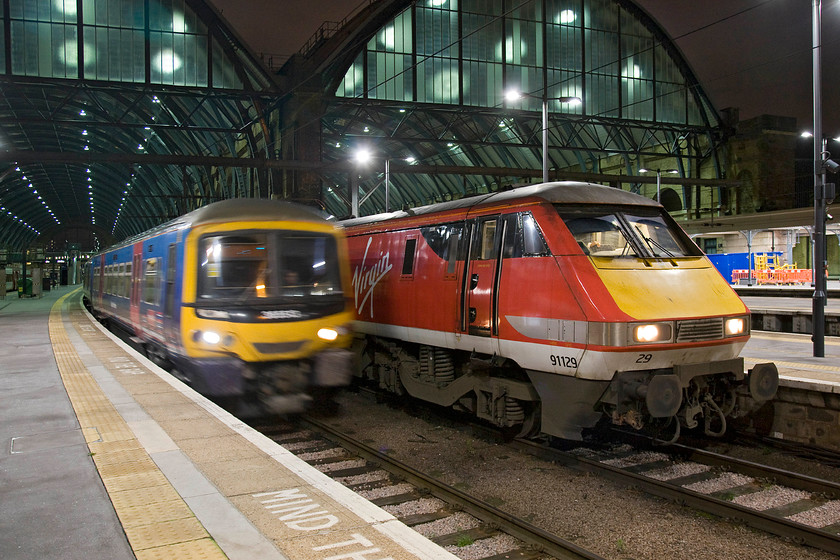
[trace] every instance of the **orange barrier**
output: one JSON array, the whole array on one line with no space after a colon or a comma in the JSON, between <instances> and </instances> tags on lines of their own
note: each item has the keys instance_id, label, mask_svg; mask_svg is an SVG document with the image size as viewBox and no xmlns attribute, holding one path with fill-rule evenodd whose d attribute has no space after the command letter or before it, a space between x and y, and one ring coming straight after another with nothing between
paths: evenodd
<instances>
[{"instance_id":1,"label":"orange barrier","mask_svg":"<svg viewBox=\"0 0 840 560\"><path fill-rule=\"evenodd\" d=\"M812 269L781 268L773 269L757 269L752 271L752 280L759 284L803 284L812 282ZM737 284L750 279L750 271L743 269L737 269L732 271L732 283Z\"/></svg>"}]
</instances>

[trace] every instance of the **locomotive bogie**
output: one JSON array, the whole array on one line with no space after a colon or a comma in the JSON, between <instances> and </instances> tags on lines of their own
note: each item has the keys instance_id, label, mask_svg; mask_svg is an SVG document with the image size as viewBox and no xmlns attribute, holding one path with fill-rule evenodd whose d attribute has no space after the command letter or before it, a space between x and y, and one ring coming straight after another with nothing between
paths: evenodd
<instances>
[{"instance_id":1,"label":"locomotive bogie","mask_svg":"<svg viewBox=\"0 0 840 560\"><path fill-rule=\"evenodd\" d=\"M688 428L704 421L712 433L722 417L739 414L733 394L741 394L749 379L738 356L749 337L749 311L708 260L657 203L616 189L579 183L551 183L345 222L349 243L359 342L360 375L378 381L381 387L439 404L465 409L500 426L530 422L538 413L543 433L573 439L605 418L639 428L652 421L675 418ZM773 391L773 371L763 371L750 394L765 401ZM450 362L441 378L432 362L439 357Z\"/></svg>"}]
</instances>

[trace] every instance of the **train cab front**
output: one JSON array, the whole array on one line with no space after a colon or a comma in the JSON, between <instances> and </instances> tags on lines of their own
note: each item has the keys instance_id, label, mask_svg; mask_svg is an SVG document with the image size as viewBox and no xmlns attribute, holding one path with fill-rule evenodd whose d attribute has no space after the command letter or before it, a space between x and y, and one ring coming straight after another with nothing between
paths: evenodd
<instances>
[{"instance_id":1,"label":"train cab front","mask_svg":"<svg viewBox=\"0 0 840 560\"><path fill-rule=\"evenodd\" d=\"M589 285L585 288L593 299L599 298L598 321L590 321L586 360L592 377L607 376L609 383L598 404L614 422L638 429L649 427L667 429L675 439L681 428L701 428L709 435L723 435L729 418L744 415L773 397L779 382L775 364L760 364L747 373L739 353L750 337L750 311L694 243L658 205L559 210L562 218L592 267Z\"/></svg>"},{"instance_id":2,"label":"train cab front","mask_svg":"<svg viewBox=\"0 0 840 560\"><path fill-rule=\"evenodd\" d=\"M274 413L297 413L309 407L312 389L347 385L351 377L351 355L350 351L352 314L344 288L347 281L340 238L328 232L274 230L206 233L198 239L193 281L196 288L194 303L186 304L182 311L182 339L193 382L199 391L209 395L237 396L248 406Z\"/></svg>"}]
</instances>

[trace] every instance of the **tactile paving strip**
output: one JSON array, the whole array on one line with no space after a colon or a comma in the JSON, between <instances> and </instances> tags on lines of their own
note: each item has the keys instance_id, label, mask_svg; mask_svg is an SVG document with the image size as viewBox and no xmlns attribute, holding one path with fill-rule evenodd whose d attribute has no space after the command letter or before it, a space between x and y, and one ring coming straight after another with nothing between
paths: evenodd
<instances>
[{"instance_id":1,"label":"tactile paving strip","mask_svg":"<svg viewBox=\"0 0 840 560\"><path fill-rule=\"evenodd\" d=\"M52 307L49 320L49 333L60 374L86 439L93 459L136 556L138 560L170 559L175 558L186 560L199 559L214 560L227 558L136 439L132 431L101 390L70 342L62 320L63 302L78 291L74 291L60 298Z\"/></svg>"}]
</instances>

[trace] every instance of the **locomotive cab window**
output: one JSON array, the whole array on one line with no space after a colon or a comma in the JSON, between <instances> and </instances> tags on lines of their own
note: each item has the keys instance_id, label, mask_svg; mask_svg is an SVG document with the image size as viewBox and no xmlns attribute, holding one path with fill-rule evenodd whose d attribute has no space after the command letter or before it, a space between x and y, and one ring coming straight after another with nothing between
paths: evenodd
<instances>
[{"instance_id":1,"label":"locomotive cab window","mask_svg":"<svg viewBox=\"0 0 840 560\"><path fill-rule=\"evenodd\" d=\"M596 257L619 258L627 257L658 258L696 257L702 254L698 248L669 216L658 208L649 207L607 208L593 208L577 209L558 206L558 212L584 253Z\"/></svg>"},{"instance_id":2,"label":"locomotive cab window","mask_svg":"<svg viewBox=\"0 0 840 560\"><path fill-rule=\"evenodd\" d=\"M300 297L342 294L337 245L333 236L304 232L286 232L281 234L251 233L230 233L206 236L201 239L199 253L198 297L202 300L232 299L239 303L269 298Z\"/></svg>"}]
</instances>

